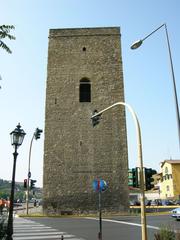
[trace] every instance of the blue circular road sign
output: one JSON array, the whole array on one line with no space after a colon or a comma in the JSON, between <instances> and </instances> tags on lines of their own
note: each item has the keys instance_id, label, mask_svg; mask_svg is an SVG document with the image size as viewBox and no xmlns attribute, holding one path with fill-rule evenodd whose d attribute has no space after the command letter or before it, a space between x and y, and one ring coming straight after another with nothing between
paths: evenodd
<instances>
[{"instance_id":1,"label":"blue circular road sign","mask_svg":"<svg viewBox=\"0 0 180 240\"><path fill-rule=\"evenodd\" d=\"M93 180L93 189L97 192L101 192L106 190L107 188L107 182L104 180L100 179L97 179Z\"/></svg>"}]
</instances>

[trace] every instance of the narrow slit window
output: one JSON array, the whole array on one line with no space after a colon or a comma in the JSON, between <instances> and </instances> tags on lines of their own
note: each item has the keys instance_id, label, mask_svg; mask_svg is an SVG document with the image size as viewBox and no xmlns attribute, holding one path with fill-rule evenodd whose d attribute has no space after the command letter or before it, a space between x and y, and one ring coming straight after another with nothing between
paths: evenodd
<instances>
[{"instance_id":1,"label":"narrow slit window","mask_svg":"<svg viewBox=\"0 0 180 240\"><path fill-rule=\"evenodd\" d=\"M82 102L91 102L91 85L89 80L87 79L83 79L80 81L79 92L79 101Z\"/></svg>"}]
</instances>

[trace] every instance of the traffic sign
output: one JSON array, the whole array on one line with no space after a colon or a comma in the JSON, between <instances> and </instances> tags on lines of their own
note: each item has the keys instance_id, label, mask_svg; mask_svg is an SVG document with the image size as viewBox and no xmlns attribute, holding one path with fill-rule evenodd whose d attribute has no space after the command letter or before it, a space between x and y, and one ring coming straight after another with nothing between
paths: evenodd
<instances>
[{"instance_id":1,"label":"traffic sign","mask_svg":"<svg viewBox=\"0 0 180 240\"><path fill-rule=\"evenodd\" d=\"M97 179L93 180L93 189L97 192L101 192L106 190L107 188L107 184L105 180L100 179Z\"/></svg>"}]
</instances>

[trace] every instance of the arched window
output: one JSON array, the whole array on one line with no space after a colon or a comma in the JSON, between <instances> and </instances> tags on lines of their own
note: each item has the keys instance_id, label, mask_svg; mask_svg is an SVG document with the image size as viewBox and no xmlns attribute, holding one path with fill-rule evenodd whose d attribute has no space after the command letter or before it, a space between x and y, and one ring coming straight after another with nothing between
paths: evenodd
<instances>
[{"instance_id":1,"label":"arched window","mask_svg":"<svg viewBox=\"0 0 180 240\"><path fill-rule=\"evenodd\" d=\"M79 93L79 101L82 102L91 102L91 85L89 80L85 78L84 78L80 80Z\"/></svg>"}]
</instances>

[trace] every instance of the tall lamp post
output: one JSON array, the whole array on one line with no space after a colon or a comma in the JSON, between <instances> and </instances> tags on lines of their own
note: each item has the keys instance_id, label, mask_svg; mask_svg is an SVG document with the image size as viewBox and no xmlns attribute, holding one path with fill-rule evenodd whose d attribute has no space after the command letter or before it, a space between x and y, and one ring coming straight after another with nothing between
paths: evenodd
<instances>
[{"instance_id":1,"label":"tall lamp post","mask_svg":"<svg viewBox=\"0 0 180 240\"><path fill-rule=\"evenodd\" d=\"M30 143L29 156L28 167L27 184L27 188L26 203L26 213L28 216L29 210L29 196L30 186L30 182L31 174L30 167L31 153L33 140L36 139L36 140L40 138L40 134L44 131L38 128L37 127L34 133Z\"/></svg>"},{"instance_id":2,"label":"tall lamp post","mask_svg":"<svg viewBox=\"0 0 180 240\"><path fill-rule=\"evenodd\" d=\"M15 181L16 163L17 158L18 154L17 149L22 143L25 135L26 134L23 129L22 130L20 124L18 124L14 131L13 131L10 133L11 137L11 143L14 147L15 150L13 154L14 157L13 168L12 178L11 187L10 203L9 210L8 220L7 231L7 235L6 240L12 240L13 230L13 211L14 195Z\"/></svg>"},{"instance_id":3,"label":"tall lamp post","mask_svg":"<svg viewBox=\"0 0 180 240\"><path fill-rule=\"evenodd\" d=\"M0 80L2 80L1 74L0 76ZM1 90L1 86L0 84L0 88Z\"/></svg>"},{"instance_id":4,"label":"tall lamp post","mask_svg":"<svg viewBox=\"0 0 180 240\"><path fill-rule=\"evenodd\" d=\"M119 105L122 105L128 108L128 109L132 115L135 124L136 130L137 142L138 160L139 169L140 179L140 187L141 205L141 220L142 240L147 240L147 231L146 218L145 205L145 201L144 184L143 167L142 148L141 134L140 125L137 117L136 114L130 105L126 103L122 102L118 102L104 109L97 113L97 109L96 112L91 118L93 121L93 119L98 120L98 117L102 115L102 113L103 113L108 110Z\"/></svg>"},{"instance_id":5,"label":"tall lamp post","mask_svg":"<svg viewBox=\"0 0 180 240\"><path fill-rule=\"evenodd\" d=\"M27 188L26 203L26 213L28 216L29 210L29 197L30 183L31 174L30 167L31 153L32 145L34 137L34 133L30 143L29 155L28 168L27 183Z\"/></svg>"},{"instance_id":6,"label":"tall lamp post","mask_svg":"<svg viewBox=\"0 0 180 240\"><path fill-rule=\"evenodd\" d=\"M164 27L165 29L166 36L168 49L169 56L170 62L171 71L173 84L174 95L175 105L177 121L178 134L179 140L179 148L180 146L180 116L179 111L178 100L176 86L174 70L173 65L172 56L171 51L169 38L168 34L167 25L164 23L145 37L142 39L135 42L131 45L131 49L133 50L139 48L142 44L144 41L161 28Z\"/></svg>"}]
</instances>

